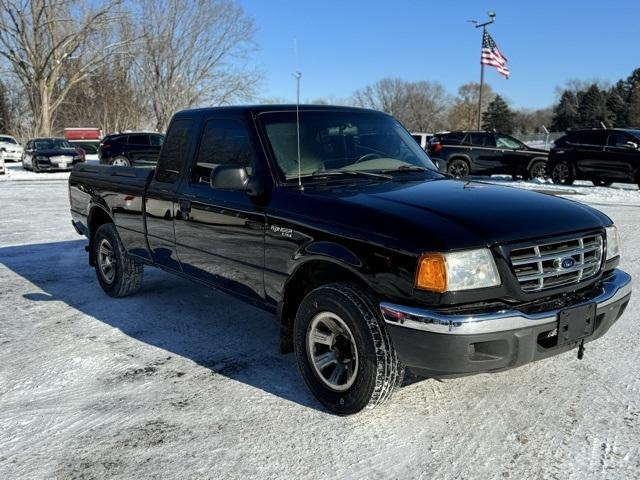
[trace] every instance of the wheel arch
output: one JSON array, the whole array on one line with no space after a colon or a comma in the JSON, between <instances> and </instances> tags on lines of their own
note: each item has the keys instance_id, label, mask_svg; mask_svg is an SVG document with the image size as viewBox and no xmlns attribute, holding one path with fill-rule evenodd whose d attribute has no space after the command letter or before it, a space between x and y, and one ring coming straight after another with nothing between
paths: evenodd
<instances>
[{"instance_id":1,"label":"wheel arch","mask_svg":"<svg viewBox=\"0 0 640 480\"><path fill-rule=\"evenodd\" d=\"M90 209L87 219L87 225L89 241L89 252L93 252L93 243L95 234L99 227L108 223L115 223L111 215L104 206L97 204L93 204ZM89 258L89 263L93 266L95 262L90 253Z\"/></svg>"},{"instance_id":2,"label":"wheel arch","mask_svg":"<svg viewBox=\"0 0 640 480\"><path fill-rule=\"evenodd\" d=\"M450 155L447 159L447 166L454 160L462 160L466 162L469 166L470 168L473 164L473 163L470 156L466 154L459 153L455 153Z\"/></svg>"},{"instance_id":3,"label":"wheel arch","mask_svg":"<svg viewBox=\"0 0 640 480\"><path fill-rule=\"evenodd\" d=\"M284 354L293 351L293 325L298 307L304 297L312 290L322 285L337 282L350 282L359 284L368 289L373 290L365 275L361 271L362 263L357 256L344 247L326 242L318 242L309 254L296 263L284 284L282 298L278 305L278 316L280 327L280 349Z\"/></svg>"},{"instance_id":4,"label":"wheel arch","mask_svg":"<svg viewBox=\"0 0 640 480\"><path fill-rule=\"evenodd\" d=\"M527 165L527 171L529 171L533 165L535 163L540 161L544 162L547 166L549 165L549 161L548 157L540 156L539 157L535 157L530 160Z\"/></svg>"}]
</instances>

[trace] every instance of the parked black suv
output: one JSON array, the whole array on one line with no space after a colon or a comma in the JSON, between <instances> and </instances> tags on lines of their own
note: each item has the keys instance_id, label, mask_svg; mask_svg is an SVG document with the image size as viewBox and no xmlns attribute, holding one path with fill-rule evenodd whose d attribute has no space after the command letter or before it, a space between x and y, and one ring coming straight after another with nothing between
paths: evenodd
<instances>
[{"instance_id":1,"label":"parked black suv","mask_svg":"<svg viewBox=\"0 0 640 480\"><path fill-rule=\"evenodd\" d=\"M506 134L475 131L456 131L435 135L431 141L428 152L433 159L440 159L438 165L441 170L452 175L457 178L478 174L488 175L495 174L508 174L514 177L521 176L526 179L535 178L544 178L546 174L547 151L529 147L513 137Z\"/></svg>"},{"instance_id":2,"label":"parked black suv","mask_svg":"<svg viewBox=\"0 0 640 480\"><path fill-rule=\"evenodd\" d=\"M143 133L137 132L133 133L111 134L104 137L100 145L98 152L100 163L102 164L122 166L132 166L155 165L157 161L164 139L164 135L156 133Z\"/></svg>"},{"instance_id":3,"label":"parked black suv","mask_svg":"<svg viewBox=\"0 0 640 480\"><path fill-rule=\"evenodd\" d=\"M640 184L640 129L590 129L571 131L557 140L550 152L548 164L550 175L554 183L570 185L576 180L590 180L597 186L608 186L615 182Z\"/></svg>"}]
</instances>

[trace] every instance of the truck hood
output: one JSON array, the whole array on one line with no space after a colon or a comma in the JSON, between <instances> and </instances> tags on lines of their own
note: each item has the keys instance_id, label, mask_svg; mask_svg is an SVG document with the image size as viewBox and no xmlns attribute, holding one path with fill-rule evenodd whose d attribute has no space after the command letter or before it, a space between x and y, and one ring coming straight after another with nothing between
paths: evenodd
<instances>
[{"instance_id":1,"label":"truck hood","mask_svg":"<svg viewBox=\"0 0 640 480\"><path fill-rule=\"evenodd\" d=\"M389 182L371 185L358 191L333 191L340 203L346 202L352 205L358 213L348 219L348 214L334 210L335 215L362 229L377 230L381 235L398 239L410 237L419 239L420 246L437 249L451 249L507 243L564 234L603 227L612 223L606 215L585 205L569 200L518 188L500 186L478 182L467 182L455 180L434 180L419 182ZM342 212L347 212L354 209L340 208ZM320 195L332 195L326 191Z\"/></svg>"}]
</instances>

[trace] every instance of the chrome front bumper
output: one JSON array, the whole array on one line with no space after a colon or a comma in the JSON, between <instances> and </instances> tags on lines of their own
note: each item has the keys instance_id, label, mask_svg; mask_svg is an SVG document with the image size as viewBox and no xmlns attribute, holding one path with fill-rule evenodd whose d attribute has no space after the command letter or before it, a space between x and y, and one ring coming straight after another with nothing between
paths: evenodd
<instances>
[{"instance_id":1,"label":"chrome front bumper","mask_svg":"<svg viewBox=\"0 0 640 480\"><path fill-rule=\"evenodd\" d=\"M489 313L469 314L449 314L423 308L409 307L385 302L381 302L380 307L384 319L387 324L428 332L444 334L467 335L502 332L530 327L539 327L547 324L552 325L556 323L561 309L557 309L531 314L527 314L518 310L503 310ZM632 280L630 275L617 269L603 280L602 292L590 300L564 306L566 308L593 303L597 303L597 309L600 310L630 295L632 290Z\"/></svg>"}]
</instances>

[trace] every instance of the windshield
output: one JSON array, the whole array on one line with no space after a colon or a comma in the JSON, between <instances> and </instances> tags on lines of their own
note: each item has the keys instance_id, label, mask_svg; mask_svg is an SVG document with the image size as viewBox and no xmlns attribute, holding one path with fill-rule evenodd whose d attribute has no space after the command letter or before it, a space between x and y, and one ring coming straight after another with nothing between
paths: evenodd
<instances>
[{"instance_id":1,"label":"windshield","mask_svg":"<svg viewBox=\"0 0 640 480\"><path fill-rule=\"evenodd\" d=\"M503 148L518 149L523 148L524 145L519 141L510 136L497 134L495 135L496 141L496 148Z\"/></svg>"},{"instance_id":2,"label":"windshield","mask_svg":"<svg viewBox=\"0 0 640 480\"><path fill-rule=\"evenodd\" d=\"M426 154L404 128L392 117L381 114L352 111L300 111L300 168L302 177L325 171L377 172L412 167L437 171L437 169ZM261 113L260 118L263 124L278 166L287 181L298 177L296 113L292 112Z\"/></svg>"},{"instance_id":3,"label":"windshield","mask_svg":"<svg viewBox=\"0 0 640 480\"><path fill-rule=\"evenodd\" d=\"M17 141L11 137L5 136L0 136L0 143L4 143L17 144Z\"/></svg>"},{"instance_id":4,"label":"windshield","mask_svg":"<svg viewBox=\"0 0 640 480\"><path fill-rule=\"evenodd\" d=\"M58 149L71 149L75 148L66 140L62 139L55 139L40 139L34 140L34 145L35 149L39 150Z\"/></svg>"}]
</instances>

